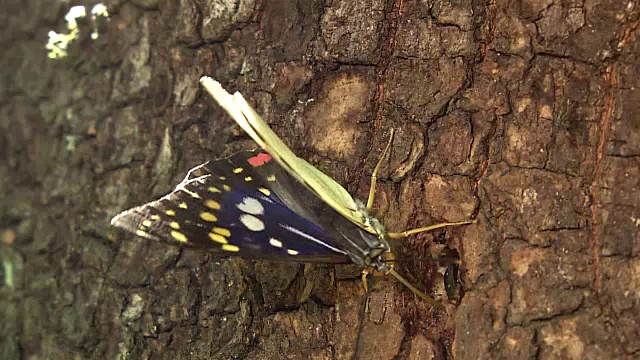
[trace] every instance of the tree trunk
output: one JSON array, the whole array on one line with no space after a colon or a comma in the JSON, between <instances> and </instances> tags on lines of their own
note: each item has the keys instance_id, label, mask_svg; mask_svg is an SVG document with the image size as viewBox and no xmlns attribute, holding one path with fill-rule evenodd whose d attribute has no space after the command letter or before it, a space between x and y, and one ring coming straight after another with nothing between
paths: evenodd
<instances>
[{"instance_id":1,"label":"tree trunk","mask_svg":"<svg viewBox=\"0 0 640 360\"><path fill-rule=\"evenodd\" d=\"M64 31L65 2L7 0L2 15L0 88L0 263L0 359L231 359L350 359L358 351L362 359L595 358L637 358L640 354L640 121L638 9L632 1L522 2L437 1L204 0L107 2L111 20L98 19L99 38L90 38L91 22L80 22L80 35L63 59L48 59L45 46L48 30ZM393 127L396 131L391 154L380 175L375 211L390 230L399 231L436 222L477 218L477 224L417 235L392 244L399 259L396 268L420 289L440 299L446 309L432 309L391 278L375 279L367 313L360 313L364 295L357 266L310 265L216 257L209 253L146 240L116 231L108 222L116 213L168 193L194 165L256 146L199 86L198 78L209 74L231 91L240 91L293 150L344 185L359 199L367 198L369 178ZM445 295L442 271L448 265L422 261L427 256L458 253L462 262L457 296Z\"/></svg>"}]
</instances>

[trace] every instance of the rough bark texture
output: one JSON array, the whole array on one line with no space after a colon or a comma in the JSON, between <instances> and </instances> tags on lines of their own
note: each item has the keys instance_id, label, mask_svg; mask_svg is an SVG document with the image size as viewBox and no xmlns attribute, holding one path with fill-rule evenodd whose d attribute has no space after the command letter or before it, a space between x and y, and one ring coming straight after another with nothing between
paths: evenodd
<instances>
[{"instance_id":1,"label":"rough bark texture","mask_svg":"<svg viewBox=\"0 0 640 360\"><path fill-rule=\"evenodd\" d=\"M1 18L0 132L0 359L177 359L282 358L349 359L354 353L363 293L358 280L359 268L316 266L214 258L209 254L125 236L109 227L109 219L120 211L168 192L194 164L254 146L198 86L199 76L211 75L231 90L240 90L295 151L365 198L370 174L391 128L398 129L391 156L383 171L376 208L389 229L400 230L434 222L478 217L479 224L416 236L396 244L398 254L421 257L441 252L445 245L460 252L463 295L458 305L444 299L446 310L431 310L391 278L376 281L363 332L362 352L367 359L640 358L640 55L638 3L613 0L560 1L322 0L154 0L106 1L112 16L95 42L86 36L72 45L69 57L61 61L47 60L44 46L48 29L62 30L65 2L5 0ZM443 293L442 276L433 264L399 264L399 270L425 291Z\"/></svg>"}]
</instances>

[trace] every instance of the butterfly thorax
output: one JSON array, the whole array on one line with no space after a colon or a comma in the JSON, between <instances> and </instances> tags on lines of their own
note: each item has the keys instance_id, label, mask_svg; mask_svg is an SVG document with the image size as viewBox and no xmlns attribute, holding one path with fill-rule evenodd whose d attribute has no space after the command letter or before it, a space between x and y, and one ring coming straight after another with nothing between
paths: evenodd
<instances>
[{"instance_id":1,"label":"butterfly thorax","mask_svg":"<svg viewBox=\"0 0 640 360\"><path fill-rule=\"evenodd\" d=\"M391 252L387 237L387 233L384 227L377 218L370 215L363 204L356 199L357 211L362 216L363 222L369 231L355 227L359 233L360 237L367 245L365 252L363 252L361 257L357 257L352 256L352 261L360 265L373 268L377 271L387 274L391 270L392 266L386 259ZM340 232L343 236L346 234Z\"/></svg>"}]
</instances>

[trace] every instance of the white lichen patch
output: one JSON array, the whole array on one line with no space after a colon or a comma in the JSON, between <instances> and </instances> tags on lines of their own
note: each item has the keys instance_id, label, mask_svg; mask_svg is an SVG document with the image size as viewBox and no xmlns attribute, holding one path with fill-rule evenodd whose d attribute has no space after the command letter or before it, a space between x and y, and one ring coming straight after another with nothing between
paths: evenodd
<instances>
[{"instance_id":1,"label":"white lichen patch","mask_svg":"<svg viewBox=\"0 0 640 360\"><path fill-rule=\"evenodd\" d=\"M45 47L48 51L48 57L54 59L58 59L66 57L68 54L67 50L72 42L79 38L80 32L78 24L78 19L81 19L87 16L87 12L85 6L72 6L64 17L67 24L68 33L58 33L54 31L49 31L48 35L49 39ZM100 36L97 30L97 21L98 17L108 18L109 14L105 5L101 3L97 3L90 11L91 17L91 21L93 30L90 37L95 40Z\"/></svg>"}]
</instances>

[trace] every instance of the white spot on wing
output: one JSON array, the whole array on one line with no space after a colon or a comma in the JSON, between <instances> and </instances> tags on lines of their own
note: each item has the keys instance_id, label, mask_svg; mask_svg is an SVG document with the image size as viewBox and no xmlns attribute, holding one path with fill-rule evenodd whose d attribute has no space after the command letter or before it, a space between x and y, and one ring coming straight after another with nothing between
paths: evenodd
<instances>
[{"instance_id":1,"label":"white spot on wing","mask_svg":"<svg viewBox=\"0 0 640 360\"><path fill-rule=\"evenodd\" d=\"M240 210L246 213L254 215L262 215L264 212L264 208L260 202L257 199L249 197L245 197L242 202L236 205Z\"/></svg>"},{"instance_id":2,"label":"white spot on wing","mask_svg":"<svg viewBox=\"0 0 640 360\"><path fill-rule=\"evenodd\" d=\"M282 242L274 238L270 238L269 240L269 244L273 246L278 248L282 248Z\"/></svg>"},{"instance_id":3,"label":"white spot on wing","mask_svg":"<svg viewBox=\"0 0 640 360\"><path fill-rule=\"evenodd\" d=\"M246 214L242 214L239 219L242 223L248 230L256 232L261 231L265 229L265 225L261 220L256 217L252 215Z\"/></svg>"}]
</instances>

